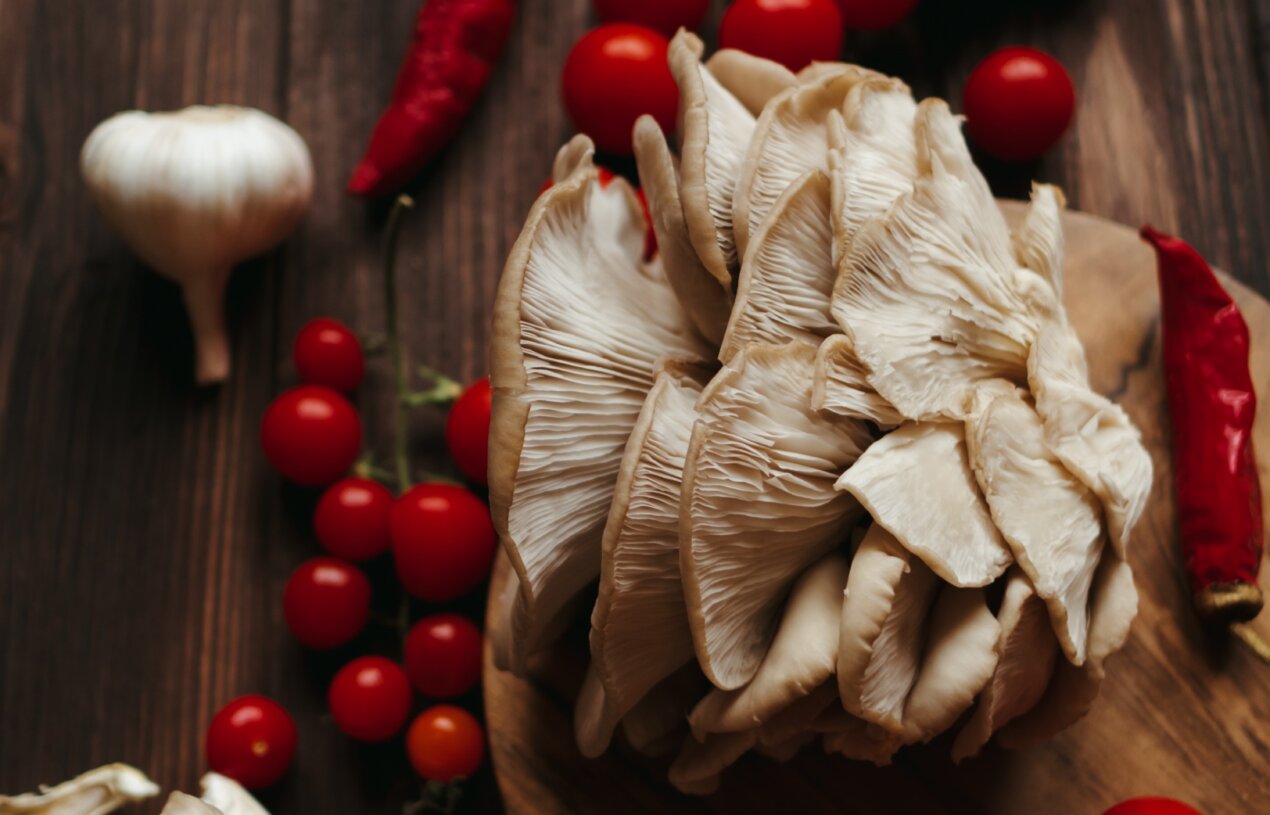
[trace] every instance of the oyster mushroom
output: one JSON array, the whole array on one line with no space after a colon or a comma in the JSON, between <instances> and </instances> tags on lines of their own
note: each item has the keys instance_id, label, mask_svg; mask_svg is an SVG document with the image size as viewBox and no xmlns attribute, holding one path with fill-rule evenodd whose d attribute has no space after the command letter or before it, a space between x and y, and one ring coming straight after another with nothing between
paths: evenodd
<instances>
[{"instance_id":1,"label":"oyster mushroom","mask_svg":"<svg viewBox=\"0 0 1270 815\"><path fill-rule=\"evenodd\" d=\"M700 61L704 46L695 35L682 30L669 42L668 63L680 90L679 128L681 141L682 201L691 241L705 267L720 281L730 281L739 264L732 223L733 194L743 159L755 126L754 116L714 76Z\"/></svg>"},{"instance_id":2,"label":"oyster mushroom","mask_svg":"<svg viewBox=\"0 0 1270 815\"><path fill-rule=\"evenodd\" d=\"M52 787L41 787L40 792L8 796L0 795L0 815L105 815L118 809L127 803L141 801L159 794L159 787L138 769L122 763L115 763L94 769Z\"/></svg>"},{"instance_id":3,"label":"oyster mushroom","mask_svg":"<svg viewBox=\"0 0 1270 815\"><path fill-rule=\"evenodd\" d=\"M736 733L712 734L703 741L698 741L690 736L685 739L682 748L669 768L669 780L681 793L695 795L708 795L718 788L721 773L757 744L757 730Z\"/></svg>"},{"instance_id":4,"label":"oyster mushroom","mask_svg":"<svg viewBox=\"0 0 1270 815\"><path fill-rule=\"evenodd\" d=\"M717 280L705 269L691 243L680 197L679 173L660 127L652 117L644 115L636 123L633 134L633 145L641 182L648 204L650 217L657 240L659 254L667 279L701 335L716 346L724 335L732 305L732 281L730 276Z\"/></svg>"},{"instance_id":5,"label":"oyster mushroom","mask_svg":"<svg viewBox=\"0 0 1270 815\"><path fill-rule=\"evenodd\" d=\"M661 682L641 699L622 719L621 728L627 742L637 751L647 756L660 757L673 755L682 743L684 736L688 734L687 717L693 706L705 693L709 684L695 663L691 662Z\"/></svg>"},{"instance_id":6,"label":"oyster mushroom","mask_svg":"<svg viewBox=\"0 0 1270 815\"><path fill-rule=\"evenodd\" d=\"M753 345L732 359L703 392L687 459L681 507L680 541L681 571L697 658L708 678L720 689L733 690L752 680L774 635L782 603L795 580L807 567L843 543L860 512L854 499L833 489L834 480L872 442L872 431L865 423L822 416L810 409L811 376L816 350L798 342L781 346Z\"/></svg>"},{"instance_id":7,"label":"oyster mushroom","mask_svg":"<svg viewBox=\"0 0 1270 815\"><path fill-rule=\"evenodd\" d=\"M579 703L575 726L582 753L594 757L606 750L616 723L653 687L692 659L694 651L679 572L679 539L680 497L685 459L696 414L694 406L702 386L689 369L675 366L661 373L649 393L626 446L602 542L599 594L591 618L590 646L594 683L589 678Z\"/></svg>"},{"instance_id":8,"label":"oyster mushroom","mask_svg":"<svg viewBox=\"0 0 1270 815\"><path fill-rule=\"evenodd\" d=\"M785 708L764 722L759 731L759 742L771 746L777 746L791 742L801 735L817 732L815 726L829 708L840 708L837 682L831 675L823 683L804 695L791 701Z\"/></svg>"},{"instance_id":9,"label":"oyster mushroom","mask_svg":"<svg viewBox=\"0 0 1270 815\"><path fill-rule=\"evenodd\" d=\"M582 137L564 150L582 153L571 175L539 197L508 260L496 300L491 355L492 408L490 482L491 514L520 583L513 610L512 664L517 668L541 645L569 601L598 574L602 534L626 442L662 358L708 359L712 354L667 283L659 263L642 263L645 226L642 212L629 186L620 178L603 187L591 159L591 144Z\"/></svg>"},{"instance_id":10,"label":"oyster mushroom","mask_svg":"<svg viewBox=\"0 0 1270 815\"><path fill-rule=\"evenodd\" d=\"M968 460L963 428L959 423L904 424L875 443L838 479L837 488L851 493L873 517L875 523L885 528L908 550L922 559L937 575L954 586L972 587L989 585L1012 563L1011 552L994 524Z\"/></svg>"},{"instance_id":11,"label":"oyster mushroom","mask_svg":"<svg viewBox=\"0 0 1270 815\"><path fill-rule=\"evenodd\" d=\"M735 49L720 49L706 61L705 66L721 85L734 95L753 116L758 116L772 98L798 82L798 78L784 66L779 63Z\"/></svg>"},{"instance_id":12,"label":"oyster mushroom","mask_svg":"<svg viewBox=\"0 0 1270 815\"><path fill-rule=\"evenodd\" d=\"M1046 690L1054 670L1059 648L1051 629L1045 604L1036 594L1026 576L1017 567L1008 572L1005 593L997 615L1000 631L997 647L998 661L991 680L984 689L973 714L959 732L952 748L952 759L958 762L979 752L995 732L1018 716L1034 708Z\"/></svg>"},{"instance_id":13,"label":"oyster mushroom","mask_svg":"<svg viewBox=\"0 0 1270 815\"><path fill-rule=\"evenodd\" d=\"M918 677L931 608L939 591L939 578L880 525L872 525L855 552L842 603L837 665L837 679L842 706L848 713L897 733L903 732L905 704Z\"/></svg>"},{"instance_id":14,"label":"oyster mushroom","mask_svg":"<svg viewBox=\"0 0 1270 815\"><path fill-rule=\"evenodd\" d=\"M736 732L757 728L825 683L834 670L838 644L838 630L843 588L847 580L848 566L846 558L836 552L828 555L805 572L794 585L772 644L753 679L742 688L730 691L712 690L693 710L689 717L689 724L695 737L702 741L707 733Z\"/></svg>"},{"instance_id":15,"label":"oyster mushroom","mask_svg":"<svg viewBox=\"0 0 1270 815\"><path fill-rule=\"evenodd\" d=\"M812 726L815 732L822 734L822 742L826 753L835 753L852 760L867 761L879 766L889 765L894 755L903 745L903 739L879 726L865 721L849 713L840 706L829 706Z\"/></svg>"},{"instance_id":16,"label":"oyster mushroom","mask_svg":"<svg viewBox=\"0 0 1270 815\"><path fill-rule=\"evenodd\" d=\"M903 422L903 418L895 408L875 391L868 381L868 372L855 354L851 338L844 334L835 334L826 338L818 348L813 383L812 406L814 410L824 411L849 418L871 421L883 430L890 430Z\"/></svg>"},{"instance_id":17,"label":"oyster mushroom","mask_svg":"<svg viewBox=\"0 0 1270 815\"><path fill-rule=\"evenodd\" d=\"M1040 275L1050 286L1060 302L1063 292L1063 278L1064 238L1061 221L1062 212L1066 204L1065 198L1060 188L1046 184L1033 184L1030 204L1023 221L1012 234L1011 238L1014 256L1018 264Z\"/></svg>"},{"instance_id":18,"label":"oyster mushroom","mask_svg":"<svg viewBox=\"0 0 1270 815\"><path fill-rule=\"evenodd\" d=\"M799 84L790 87L772 99L762 111L744 157L733 198L732 220L738 251L742 256L747 252L749 241L766 219L777 200L795 180L813 170L827 171L829 143L827 123L830 112L841 109L850 90L865 77L878 75L857 66L836 64L799 78Z\"/></svg>"},{"instance_id":19,"label":"oyster mushroom","mask_svg":"<svg viewBox=\"0 0 1270 815\"><path fill-rule=\"evenodd\" d=\"M1049 609L1055 631L1067 659L1078 666L1085 661L1090 589L1104 546L1100 507L1094 495L1055 457L1046 444L1040 418L1019 392L1007 383L997 382L976 392L965 432L969 457L995 523L1022 568Z\"/></svg>"},{"instance_id":20,"label":"oyster mushroom","mask_svg":"<svg viewBox=\"0 0 1270 815\"><path fill-rule=\"evenodd\" d=\"M219 810L224 815L269 815L262 805L240 784L232 779L214 772L210 772L204 775L200 782L203 801Z\"/></svg>"},{"instance_id":21,"label":"oyster mushroom","mask_svg":"<svg viewBox=\"0 0 1270 815\"><path fill-rule=\"evenodd\" d=\"M775 344L796 340L817 346L822 338L840 331L828 309L835 275L830 252L830 193L828 176L817 170L812 170L792 182L776 202L755 235L745 258L738 281L736 301L718 357L725 363L748 344L756 342Z\"/></svg>"}]
</instances>

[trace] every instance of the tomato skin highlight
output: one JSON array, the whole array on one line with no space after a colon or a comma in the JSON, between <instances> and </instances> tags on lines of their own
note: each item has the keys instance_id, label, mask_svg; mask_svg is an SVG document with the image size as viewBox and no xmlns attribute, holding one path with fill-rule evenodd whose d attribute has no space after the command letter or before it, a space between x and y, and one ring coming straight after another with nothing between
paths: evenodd
<instances>
[{"instance_id":1,"label":"tomato skin highlight","mask_svg":"<svg viewBox=\"0 0 1270 815\"><path fill-rule=\"evenodd\" d=\"M473 482L483 485L487 483L488 448L492 399L492 394L488 376L471 384L459 397L451 408L446 422L445 435L450 455L464 476Z\"/></svg>"},{"instance_id":2,"label":"tomato skin highlight","mask_svg":"<svg viewBox=\"0 0 1270 815\"><path fill-rule=\"evenodd\" d=\"M320 544L331 554L352 562L362 562L382 554L388 550L390 543L388 518L394 500L390 489L371 479L354 476L338 481L327 488L316 505L313 522L315 534Z\"/></svg>"},{"instance_id":3,"label":"tomato skin highlight","mask_svg":"<svg viewBox=\"0 0 1270 815\"><path fill-rule=\"evenodd\" d=\"M480 629L468 618L456 613L440 613L423 618L412 627L404 643L404 662L407 675L415 689L425 696L437 699L447 699L459 696L472 689L480 681L482 637Z\"/></svg>"},{"instance_id":4,"label":"tomato skin highlight","mask_svg":"<svg viewBox=\"0 0 1270 815\"><path fill-rule=\"evenodd\" d=\"M1076 96L1072 80L1061 63L1045 52L1025 47L1007 47L992 53L975 68L966 84L963 100L967 129L972 139L983 151L996 158L1007 161L1028 161L1039 157L1055 145L1070 125L1075 112Z\"/></svg>"},{"instance_id":5,"label":"tomato skin highlight","mask_svg":"<svg viewBox=\"0 0 1270 815\"><path fill-rule=\"evenodd\" d=\"M1190 806L1178 801L1162 797L1148 796L1129 799L1114 806L1105 811L1102 815L1204 815Z\"/></svg>"},{"instance_id":6,"label":"tomato skin highlight","mask_svg":"<svg viewBox=\"0 0 1270 815\"><path fill-rule=\"evenodd\" d=\"M841 10L843 22L848 30L866 30L871 31L889 28L899 23L911 13L919 0L837 0Z\"/></svg>"},{"instance_id":7,"label":"tomato skin highlight","mask_svg":"<svg viewBox=\"0 0 1270 815\"><path fill-rule=\"evenodd\" d=\"M720 47L736 49L775 61L796 72L815 61L831 61L839 59L842 50L843 28L841 13L834 0L737 0L727 8L721 23L719 37Z\"/></svg>"},{"instance_id":8,"label":"tomato skin highlight","mask_svg":"<svg viewBox=\"0 0 1270 815\"><path fill-rule=\"evenodd\" d=\"M421 713L410 726L406 740L409 759L416 772L423 778L444 783L473 775L480 767L484 757L485 739L480 723L464 709L450 705L437 705Z\"/></svg>"},{"instance_id":9,"label":"tomato skin highlight","mask_svg":"<svg viewBox=\"0 0 1270 815\"><path fill-rule=\"evenodd\" d=\"M652 115L667 134L674 131L680 94L667 63L668 40L656 31L628 23L611 23L597 27L578 40L567 57L562 74L562 93L565 107L577 130L591 137L599 150L622 155L632 154L631 133L637 117L646 113Z\"/></svg>"},{"instance_id":10,"label":"tomato skin highlight","mask_svg":"<svg viewBox=\"0 0 1270 815\"><path fill-rule=\"evenodd\" d=\"M645 26L668 38L673 37L680 27L690 30L697 30L701 25L709 6L708 0L594 0L594 5L598 18L603 22L626 22Z\"/></svg>"},{"instance_id":11,"label":"tomato skin highlight","mask_svg":"<svg viewBox=\"0 0 1270 815\"><path fill-rule=\"evenodd\" d=\"M430 602L444 602L461 596L474 588L488 576L495 551L496 537L487 505L465 488L449 484L425 483L413 487L397 500L390 514L390 529L396 574L406 591L415 597Z\"/></svg>"},{"instance_id":12,"label":"tomato skin highlight","mask_svg":"<svg viewBox=\"0 0 1270 815\"><path fill-rule=\"evenodd\" d=\"M401 731L409 717L412 700L410 684L400 665L386 658L375 656L366 656L352 660L335 674L328 691L328 703L336 727L347 736L356 740L370 743L386 741Z\"/></svg>"},{"instance_id":13,"label":"tomato skin highlight","mask_svg":"<svg viewBox=\"0 0 1270 815\"><path fill-rule=\"evenodd\" d=\"M294 757L297 740L297 732L292 717L282 706L265 696L248 695L234 699L216 713L209 724L205 745L209 768L238 782L250 789L260 789L277 783L288 770Z\"/></svg>"},{"instance_id":14,"label":"tomato skin highlight","mask_svg":"<svg viewBox=\"0 0 1270 815\"><path fill-rule=\"evenodd\" d=\"M283 599L284 617L291 632L300 643L314 649L331 649L349 642L364 629L369 619L371 603L371 587L368 579L357 567L333 557L315 557L301 564L291 575L284 590Z\"/></svg>"},{"instance_id":15,"label":"tomato skin highlight","mask_svg":"<svg viewBox=\"0 0 1270 815\"><path fill-rule=\"evenodd\" d=\"M322 386L304 385L286 391L277 397L267 409L261 423L261 446L271 465L286 479L307 487L325 486L337 480L351 468L359 452L362 436L361 420L352 405L338 392Z\"/></svg>"},{"instance_id":16,"label":"tomato skin highlight","mask_svg":"<svg viewBox=\"0 0 1270 815\"><path fill-rule=\"evenodd\" d=\"M357 337L344 323L329 317L318 317L305 324L297 336L293 348L293 360L300 379L307 384L322 385L344 393L355 391L363 379L365 368L364 356L360 342Z\"/></svg>"}]
</instances>

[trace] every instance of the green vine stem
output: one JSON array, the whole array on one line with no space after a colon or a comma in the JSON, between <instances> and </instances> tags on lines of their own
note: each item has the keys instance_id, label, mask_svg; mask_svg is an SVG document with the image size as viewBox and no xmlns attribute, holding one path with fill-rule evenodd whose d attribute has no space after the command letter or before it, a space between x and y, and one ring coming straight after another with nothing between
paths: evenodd
<instances>
[{"instance_id":1,"label":"green vine stem","mask_svg":"<svg viewBox=\"0 0 1270 815\"><path fill-rule=\"evenodd\" d=\"M414 207L413 199L406 195L400 195L394 203L387 222L383 252L383 274L386 332L385 342L393 372L396 392L394 432L394 461L398 493L404 493L411 485L408 455L409 391L406 362L398 327L398 310L395 266L398 240L404 211Z\"/></svg>"}]
</instances>

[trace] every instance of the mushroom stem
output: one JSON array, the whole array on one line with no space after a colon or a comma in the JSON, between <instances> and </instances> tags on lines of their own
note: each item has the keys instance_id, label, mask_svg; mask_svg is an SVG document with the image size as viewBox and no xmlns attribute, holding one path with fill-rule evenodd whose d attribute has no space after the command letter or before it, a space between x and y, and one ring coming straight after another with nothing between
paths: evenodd
<instances>
[{"instance_id":1,"label":"mushroom stem","mask_svg":"<svg viewBox=\"0 0 1270 815\"><path fill-rule=\"evenodd\" d=\"M195 344L196 372L195 376L197 384L203 386L221 383L227 379L231 366L229 346L225 323L224 300L224 288L230 269L209 272L190 279L183 287L183 295Z\"/></svg>"}]
</instances>

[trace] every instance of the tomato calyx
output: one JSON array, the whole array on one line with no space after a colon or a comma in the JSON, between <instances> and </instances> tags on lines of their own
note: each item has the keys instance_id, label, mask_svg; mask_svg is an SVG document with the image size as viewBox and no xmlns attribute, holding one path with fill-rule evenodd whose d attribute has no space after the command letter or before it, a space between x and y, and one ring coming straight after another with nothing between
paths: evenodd
<instances>
[{"instance_id":1,"label":"tomato calyx","mask_svg":"<svg viewBox=\"0 0 1270 815\"><path fill-rule=\"evenodd\" d=\"M465 791L466 778L460 777L447 782L428 780L423 783L421 797L417 800L406 804L403 810L404 815L415 815L419 813L440 813L450 815L456 811Z\"/></svg>"}]
</instances>

